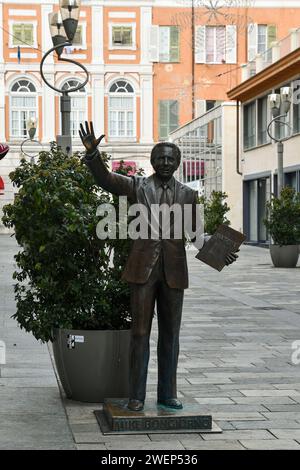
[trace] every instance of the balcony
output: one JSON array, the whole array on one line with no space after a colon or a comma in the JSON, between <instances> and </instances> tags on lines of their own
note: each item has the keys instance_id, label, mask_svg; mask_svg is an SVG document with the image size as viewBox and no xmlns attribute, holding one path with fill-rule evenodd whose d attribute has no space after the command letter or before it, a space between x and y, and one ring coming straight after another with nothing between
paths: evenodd
<instances>
[{"instance_id":1,"label":"balcony","mask_svg":"<svg viewBox=\"0 0 300 470\"><path fill-rule=\"evenodd\" d=\"M242 65L242 82L247 80L283 58L300 47L300 28L296 29L292 29L289 35L281 40L273 43L271 48L260 54L257 54L254 60L246 64Z\"/></svg>"}]
</instances>

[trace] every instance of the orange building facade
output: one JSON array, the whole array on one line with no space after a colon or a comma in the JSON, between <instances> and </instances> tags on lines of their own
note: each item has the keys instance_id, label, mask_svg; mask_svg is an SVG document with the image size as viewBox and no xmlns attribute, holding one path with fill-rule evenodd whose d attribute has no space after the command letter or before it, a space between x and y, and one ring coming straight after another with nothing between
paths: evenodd
<instances>
[{"instance_id":1,"label":"orange building facade","mask_svg":"<svg viewBox=\"0 0 300 470\"><path fill-rule=\"evenodd\" d=\"M226 92L241 82L241 66L271 46L275 41L288 35L291 29L300 27L300 6L298 1L241 0L217 2L181 0L82 0L78 32L73 45L65 51L65 56L76 59L86 66L90 74L90 79L84 90L72 96L71 124L74 150L82 148L77 134L78 124L86 119L93 120L96 133L105 133L104 147L114 160L131 160L150 173L149 154L155 142L168 139L169 133L223 101L228 100ZM58 8L58 0L0 0L0 141L7 141L12 151L1 163L1 174L6 186L5 199L10 200L13 192L8 179L8 172L18 164L21 143L26 137L25 120L33 114L39 118L37 136L45 148L61 132L59 96L44 84L40 77L39 67L43 54L52 47L47 15ZM75 81L83 80L81 70L49 57L43 70L49 82L67 89Z\"/></svg>"}]
</instances>

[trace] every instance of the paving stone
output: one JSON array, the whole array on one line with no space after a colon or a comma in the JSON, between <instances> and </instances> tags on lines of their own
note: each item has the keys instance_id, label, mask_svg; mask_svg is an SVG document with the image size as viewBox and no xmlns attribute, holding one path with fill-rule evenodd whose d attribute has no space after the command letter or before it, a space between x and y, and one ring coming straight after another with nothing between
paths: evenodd
<instances>
[{"instance_id":1,"label":"paving stone","mask_svg":"<svg viewBox=\"0 0 300 470\"><path fill-rule=\"evenodd\" d=\"M284 429L300 429L300 423L295 420L281 420L266 420L254 421L256 420L251 421L247 420L243 421L236 421L234 420L230 423L237 429L245 430L256 429L265 429L270 430L271 428Z\"/></svg>"},{"instance_id":2,"label":"paving stone","mask_svg":"<svg viewBox=\"0 0 300 470\"><path fill-rule=\"evenodd\" d=\"M300 404L288 405L277 405L265 404L264 406L271 412L300 412Z\"/></svg>"},{"instance_id":3,"label":"paving stone","mask_svg":"<svg viewBox=\"0 0 300 470\"><path fill-rule=\"evenodd\" d=\"M300 398L300 392L296 390L289 389L283 390L261 390L263 389L257 390L244 390L242 389L240 390L243 395L251 397L255 396L260 397L277 397L281 396L292 397L296 396Z\"/></svg>"},{"instance_id":4,"label":"paving stone","mask_svg":"<svg viewBox=\"0 0 300 470\"><path fill-rule=\"evenodd\" d=\"M252 404L263 405L269 408L269 405L291 405L295 406L296 402L292 399L288 397L264 397L258 396L250 397L234 396L233 395L232 400L238 404Z\"/></svg>"},{"instance_id":5,"label":"paving stone","mask_svg":"<svg viewBox=\"0 0 300 470\"><path fill-rule=\"evenodd\" d=\"M105 444L76 444L76 449L78 450L95 451L100 451L107 450Z\"/></svg>"},{"instance_id":6,"label":"paving stone","mask_svg":"<svg viewBox=\"0 0 300 470\"><path fill-rule=\"evenodd\" d=\"M240 440L240 442L246 449L253 450L300 450L300 444L294 440L290 439L276 439L272 440L266 440L262 441L258 440Z\"/></svg>"},{"instance_id":7,"label":"paving stone","mask_svg":"<svg viewBox=\"0 0 300 470\"><path fill-rule=\"evenodd\" d=\"M270 431L276 438L281 439L287 439L300 440L300 429L284 429L286 430L281 429L271 428Z\"/></svg>"},{"instance_id":8,"label":"paving stone","mask_svg":"<svg viewBox=\"0 0 300 470\"><path fill-rule=\"evenodd\" d=\"M233 402L231 399L222 397L215 397L203 398L205 397L197 398L199 397L195 398L196 402L197 402L200 404L233 404Z\"/></svg>"},{"instance_id":9,"label":"paving stone","mask_svg":"<svg viewBox=\"0 0 300 470\"><path fill-rule=\"evenodd\" d=\"M245 450L245 448L237 441L228 440L228 441L224 440L220 440L202 441L198 440L200 441L195 442L197 441L184 442L183 444L185 449L188 450Z\"/></svg>"},{"instance_id":10,"label":"paving stone","mask_svg":"<svg viewBox=\"0 0 300 470\"><path fill-rule=\"evenodd\" d=\"M106 443L106 450L119 450L117 451L124 450L185 450L184 446L178 441L174 440L175 441L158 442L140 443L138 442L134 443L130 441L126 441L126 438L121 438L118 443Z\"/></svg>"},{"instance_id":11,"label":"paving stone","mask_svg":"<svg viewBox=\"0 0 300 470\"><path fill-rule=\"evenodd\" d=\"M211 434L200 434L204 440L231 440L252 439L257 439L261 440L270 439L274 439L274 437L271 433L266 430L227 430L220 434L215 435Z\"/></svg>"}]
</instances>

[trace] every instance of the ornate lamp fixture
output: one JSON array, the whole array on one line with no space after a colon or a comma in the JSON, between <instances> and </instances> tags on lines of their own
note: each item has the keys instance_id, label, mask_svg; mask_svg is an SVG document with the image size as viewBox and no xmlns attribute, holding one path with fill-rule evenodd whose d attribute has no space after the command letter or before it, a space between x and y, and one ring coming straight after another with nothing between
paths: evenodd
<instances>
[{"instance_id":1,"label":"ornate lamp fixture","mask_svg":"<svg viewBox=\"0 0 300 470\"><path fill-rule=\"evenodd\" d=\"M61 15L63 23L64 28L68 39L71 43L73 41L76 31L78 23L80 8L81 4L81 0L60 0L59 2Z\"/></svg>"},{"instance_id":2,"label":"ornate lamp fixture","mask_svg":"<svg viewBox=\"0 0 300 470\"><path fill-rule=\"evenodd\" d=\"M54 12L49 14L49 23L53 46L43 57L40 66L40 71L43 81L52 89L62 95L60 100L61 118L61 123L62 135L57 136L57 144L67 154L72 152L72 142L70 128L71 101L69 93L75 92L84 87L87 83L89 79L89 74L86 68L80 63L69 58L62 58L61 56L65 47L71 46L77 29L81 3L81 0L59 0L60 12ZM76 87L65 90L57 88L48 82L43 73L43 65L49 54L54 51L56 52L59 60L77 65L84 71L86 76L85 80Z\"/></svg>"}]
</instances>

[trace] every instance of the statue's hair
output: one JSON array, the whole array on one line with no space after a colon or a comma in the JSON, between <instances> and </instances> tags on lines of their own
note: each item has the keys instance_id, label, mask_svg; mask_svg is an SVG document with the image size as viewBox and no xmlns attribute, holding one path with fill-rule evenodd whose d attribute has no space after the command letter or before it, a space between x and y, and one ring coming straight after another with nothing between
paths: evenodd
<instances>
[{"instance_id":1,"label":"statue's hair","mask_svg":"<svg viewBox=\"0 0 300 470\"><path fill-rule=\"evenodd\" d=\"M178 146L173 143L169 142L160 142L154 146L151 152L151 163L153 163L153 161L157 153L161 147L168 147L172 148L173 152L174 153L178 163L178 167L179 166L181 159L181 152Z\"/></svg>"}]
</instances>

